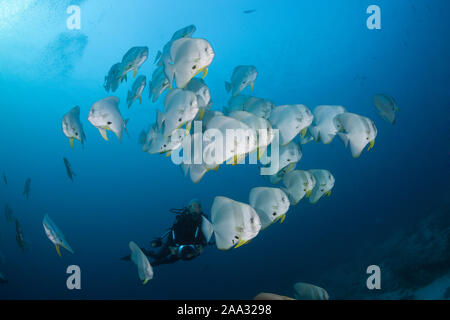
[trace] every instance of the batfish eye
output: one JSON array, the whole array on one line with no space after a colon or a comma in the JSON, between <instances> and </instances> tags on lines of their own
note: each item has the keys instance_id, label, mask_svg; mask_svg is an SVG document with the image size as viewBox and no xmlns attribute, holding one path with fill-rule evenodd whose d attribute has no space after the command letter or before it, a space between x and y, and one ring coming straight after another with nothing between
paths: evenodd
<instances>
[{"instance_id":1,"label":"batfish eye","mask_svg":"<svg viewBox=\"0 0 450 320\"><path fill-rule=\"evenodd\" d=\"M107 124L110 125L113 123L110 121L108 121Z\"/></svg>"},{"instance_id":2,"label":"batfish eye","mask_svg":"<svg viewBox=\"0 0 450 320\"><path fill-rule=\"evenodd\" d=\"M276 212L273 212L273 216L276 216Z\"/></svg>"},{"instance_id":3,"label":"batfish eye","mask_svg":"<svg viewBox=\"0 0 450 320\"><path fill-rule=\"evenodd\" d=\"M196 69L196 65L195 64L192 68L194 71Z\"/></svg>"},{"instance_id":4,"label":"batfish eye","mask_svg":"<svg viewBox=\"0 0 450 320\"><path fill-rule=\"evenodd\" d=\"M75 135L78 136L78 132L76 132Z\"/></svg>"},{"instance_id":5,"label":"batfish eye","mask_svg":"<svg viewBox=\"0 0 450 320\"><path fill-rule=\"evenodd\" d=\"M321 192L324 192L324 189L321 189Z\"/></svg>"},{"instance_id":6,"label":"batfish eye","mask_svg":"<svg viewBox=\"0 0 450 320\"><path fill-rule=\"evenodd\" d=\"M166 144L164 144L163 147L166 147Z\"/></svg>"},{"instance_id":7,"label":"batfish eye","mask_svg":"<svg viewBox=\"0 0 450 320\"><path fill-rule=\"evenodd\" d=\"M290 162L292 160L288 159L287 158L287 162Z\"/></svg>"},{"instance_id":8,"label":"batfish eye","mask_svg":"<svg viewBox=\"0 0 450 320\"><path fill-rule=\"evenodd\" d=\"M179 118L178 121L181 122L182 120L182 118Z\"/></svg>"}]
</instances>

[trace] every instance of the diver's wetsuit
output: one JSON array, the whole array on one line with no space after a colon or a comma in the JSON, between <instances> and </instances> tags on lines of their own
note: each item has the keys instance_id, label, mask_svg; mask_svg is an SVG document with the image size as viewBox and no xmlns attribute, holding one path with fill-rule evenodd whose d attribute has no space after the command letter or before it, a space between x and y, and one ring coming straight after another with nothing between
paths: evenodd
<instances>
[{"instance_id":1,"label":"diver's wetsuit","mask_svg":"<svg viewBox=\"0 0 450 320\"><path fill-rule=\"evenodd\" d=\"M201 229L203 221L202 216L206 218L205 214L201 212L195 213L190 212L186 209L174 209L170 211L177 214L176 219L173 225L165 235L152 242L152 246L157 247L162 246L157 252L152 251L141 248L142 252L147 256L153 259L151 263L152 266L157 266L163 264L168 264L173 263L181 259L186 260L190 260L200 255L208 243ZM132 258L129 255L122 258L122 260L128 261ZM190 255L183 254L179 254L179 251L183 251L184 254L186 248ZM161 242L164 237L168 237L162 245ZM195 249L191 249L192 245ZM155 242L158 245L153 245Z\"/></svg>"},{"instance_id":2,"label":"diver's wetsuit","mask_svg":"<svg viewBox=\"0 0 450 320\"><path fill-rule=\"evenodd\" d=\"M177 261L181 259L177 253L178 247L192 245L196 247L198 251L198 254L189 258L183 260L190 260L198 256L207 244L206 239L201 229L203 213L189 213L185 210L178 212L175 222L169 232L166 240L158 252L149 251L143 252L148 256L155 260L150 264L153 266L164 264L169 264Z\"/></svg>"}]
</instances>

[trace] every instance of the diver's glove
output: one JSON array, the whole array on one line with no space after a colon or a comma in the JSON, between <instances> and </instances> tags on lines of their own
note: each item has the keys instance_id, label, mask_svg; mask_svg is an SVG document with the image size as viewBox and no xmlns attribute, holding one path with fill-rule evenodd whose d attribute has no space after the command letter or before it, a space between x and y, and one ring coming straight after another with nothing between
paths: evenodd
<instances>
[{"instance_id":1,"label":"diver's glove","mask_svg":"<svg viewBox=\"0 0 450 320\"><path fill-rule=\"evenodd\" d=\"M155 238L154 240L150 242L151 247L153 248L157 248L162 246L162 238Z\"/></svg>"}]
</instances>

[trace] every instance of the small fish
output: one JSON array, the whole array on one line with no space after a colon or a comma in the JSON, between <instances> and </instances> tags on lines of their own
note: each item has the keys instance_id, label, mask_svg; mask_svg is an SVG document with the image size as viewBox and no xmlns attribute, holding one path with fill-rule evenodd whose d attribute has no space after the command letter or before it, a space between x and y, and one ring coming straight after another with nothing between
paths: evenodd
<instances>
[{"instance_id":1,"label":"small fish","mask_svg":"<svg viewBox=\"0 0 450 320\"><path fill-rule=\"evenodd\" d=\"M212 104L210 91L208 87L205 83L203 79L198 78L194 78L185 86L184 90L188 90L193 92L197 98L197 102L199 110L196 119L200 120L204 117L205 112L211 108Z\"/></svg>"},{"instance_id":2,"label":"small fish","mask_svg":"<svg viewBox=\"0 0 450 320\"><path fill-rule=\"evenodd\" d=\"M247 154L254 152L258 148L257 139L257 135L255 131L245 123L241 121L231 117L218 114L208 120L206 128L207 130L204 135L204 139L209 142L214 141L214 132L220 132L226 138L228 130L233 130L235 134L232 141L232 147L226 145L229 143L221 144L222 152L220 153L215 151L216 147L215 143L210 143L204 146L203 157L206 163L206 167L211 170L225 162L235 165L241 163L245 158ZM214 130L210 133L211 129Z\"/></svg>"},{"instance_id":3,"label":"small fish","mask_svg":"<svg viewBox=\"0 0 450 320\"><path fill-rule=\"evenodd\" d=\"M16 218L15 222L16 226L16 241L19 247L23 252L27 251L29 247L28 243L24 240L23 232L19 222Z\"/></svg>"},{"instance_id":4,"label":"small fish","mask_svg":"<svg viewBox=\"0 0 450 320\"><path fill-rule=\"evenodd\" d=\"M256 12L256 9L251 9L249 10L244 10L243 13L246 14L250 14Z\"/></svg>"},{"instance_id":5,"label":"small fish","mask_svg":"<svg viewBox=\"0 0 450 320\"><path fill-rule=\"evenodd\" d=\"M69 112L65 114L62 120L62 128L64 133L69 140L70 145L73 149L74 145L74 140L79 140L83 146L86 139L85 132L84 134L83 126L80 120L80 106L75 106L77 107L72 108Z\"/></svg>"},{"instance_id":6,"label":"small fish","mask_svg":"<svg viewBox=\"0 0 450 320\"><path fill-rule=\"evenodd\" d=\"M327 170L320 169L308 170L313 176L316 182L309 198L311 204L315 204L324 194L331 195L331 191L333 188L335 183L335 179L333 175Z\"/></svg>"},{"instance_id":7,"label":"small fish","mask_svg":"<svg viewBox=\"0 0 450 320\"><path fill-rule=\"evenodd\" d=\"M278 188L257 187L252 189L251 189L249 197L249 204L254 208L258 215L261 221L261 229L264 230L273 223L279 220L282 222L284 221L286 214L290 206L290 202L286 193L282 189Z\"/></svg>"},{"instance_id":8,"label":"small fish","mask_svg":"<svg viewBox=\"0 0 450 320\"><path fill-rule=\"evenodd\" d=\"M396 116L396 112L400 110L397 106L395 100L391 97L385 94L378 94L374 96L374 104L380 116L381 117L386 121L392 123L390 124L395 124Z\"/></svg>"},{"instance_id":9,"label":"small fish","mask_svg":"<svg viewBox=\"0 0 450 320\"><path fill-rule=\"evenodd\" d=\"M352 113L346 113L337 114L334 118L335 125L339 132L337 134L346 146L350 144L351 153L354 158L358 158L366 145L370 145L367 150L373 148L377 134L377 129L374 123L371 119Z\"/></svg>"},{"instance_id":10,"label":"small fish","mask_svg":"<svg viewBox=\"0 0 450 320\"><path fill-rule=\"evenodd\" d=\"M293 140L285 146L280 146L279 151L278 169L277 173L271 176L268 176L271 183L276 184L280 182L283 179L284 175L293 170L301 159L303 155L300 145Z\"/></svg>"},{"instance_id":11,"label":"small fish","mask_svg":"<svg viewBox=\"0 0 450 320\"><path fill-rule=\"evenodd\" d=\"M211 221L213 226L215 237L216 247L221 250L227 250L233 247L237 248L249 242L258 235L261 228L261 221L256 211L250 205L217 195L214 200L211 210Z\"/></svg>"},{"instance_id":12,"label":"small fish","mask_svg":"<svg viewBox=\"0 0 450 320\"><path fill-rule=\"evenodd\" d=\"M111 131L115 133L121 142L123 130L127 132L126 125L129 120L124 120L119 110L118 106L120 101L118 97L110 96L96 102L92 105L89 114L88 118L89 122L97 128L104 139L108 141L107 131Z\"/></svg>"},{"instance_id":13,"label":"small fish","mask_svg":"<svg viewBox=\"0 0 450 320\"><path fill-rule=\"evenodd\" d=\"M170 136L173 131L180 128L181 126L185 125L189 126L189 124L196 116L199 110L196 95L192 92L179 89L175 89L168 93L165 98L164 105L164 114L158 113L157 125L160 129L162 126L162 122L164 122L164 136Z\"/></svg>"},{"instance_id":14,"label":"small fish","mask_svg":"<svg viewBox=\"0 0 450 320\"><path fill-rule=\"evenodd\" d=\"M147 284L149 280L153 279L153 269L148 259L139 247L132 241L130 242L129 243L129 247L131 251L131 259L136 265L138 269L138 274L141 281L143 281L143 285Z\"/></svg>"},{"instance_id":15,"label":"small fish","mask_svg":"<svg viewBox=\"0 0 450 320\"><path fill-rule=\"evenodd\" d=\"M7 203L5 206L5 213L6 221L9 222L13 222L14 218L13 215L13 211L9 206Z\"/></svg>"},{"instance_id":16,"label":"small fish","mask_svg":"<svg viewBox=\"0 0 450 320\"><path fill-rule=\"evenodd\" d=\"M67 158L64 157L63 159L64 163L67 173L68 177L73 181L73 176L76 176L75 172L72 170L71 165Z\"/></svg>"},{"instance_id":17,"label":"small fish","mask_svg":"<svg viewBox=\"0 0 450 320\"><path fill-rule=\"evenodd\" d=\"M338 128L336 128L334 120L335 116L342 113L347 112L345 108L341 106L322 105L316 107L313 112L314 116L313 124L309 127L309 131L317 142L321 141L324 144L330 144L338 132Z\"/></svg>"},{"instance_id":18,"label":"small fish","mask_svg":"<svg viewBox=\"0 0 450 320\"><path fill-rule=\"evenodd\" d=\"M124 80L127 81L127 73L133 70L133 77L136 77L138 70L143 63L147 60L149 52L148 47L144 46L145 47L134 47L128 50L124 56L121 63L121 68L120 83Z\"/></svg>"},{"instance_id":19,"label":"small fish","mask_svg":"<svg viewBox=\"0 0 450 320\"><path fill-rule=\"evenodd\" d=\"M178 149L181 145L185 138L189 136L189 134L186 130L182 129L177 129L172 132L169 137L164 135L164 123L159 127L157 122L149 127L148 131L142 131L140 137L140 144L142 147L143 152L147 152L150 154L166 154L166 156L170 156L173 150ZM161 114L159 110L157 110L157 114ZM157 115L157 118L161 117L161 115Z\"/></svg>"},{"instance_id":20,"label":"small fish","mask_svg":"<svg viewBox=\"0 0 450 320\"><path fill-rule=\"evenodd\" d=\"M151 81L149 81L149 98L152 98L152 102L155 102L164 91L169 88L169 81L166 76L164 71L164 67L160 66L153 72Z\"/></svg>"},{"instance_id":21,"label":"small fish","mask_svg":"<svg viewBox=\"0 0 450 320\"><path fill-rule=\"evenodd\" d=\"M27 201L29 198L30 188L31 180L32 179L28 178L25 183L23 194L25 197L26 195Z\"/></svg>"},{"instance_id":22,"label":"small fish","mask_svg":"<svg viewBox=\"0 0 450 320\"><path fill-rule=\"evenodd\" d=\"M58 256L61 257L60 246L64 248L73 254L74 252L71 247L66 240L64 235L62 232L50 218L47 213L44 217L43 222L44 229L47 236L50 241L55 245Z\"/></svg>"},{"instance_id":23,"label":"small fish","mask_svg":"<svg viewBox=\"0 0 450 320\"><path fill-rule=\"evenodd\" d=\"M280 144L284 146L293 140L300 133L305 136L307 129L312 123L314 117L312 113L306 106L302 105L285 105L276 107L272 110L269 121L272 125L274 129L279 129L280 137Z\"/></svg>"},{"instance_id":24,"label":"small fish","mask_svg":"<svg viewBox=\"0 0 450 320\"><path fill-rule=\"evenodd\" d=\"M298 282L294 285L295 297L298 300L329 300L329 294L322 288L311 284Z\"/></svg>"},{"instance_id":25,"label":"small fish","mask_svg":"<svg viewBox=\"0 0 450 320\"><path fill-rule=\"evenodd\" d=\"M257 116L265 119L269 119L274 108L275 107L273 102L269 100L262 98L255 97L247 95L239 95L231 97L228 102L228 107L224 107L224 113L229 114L234 111L246 111L251 113Z\"/></svg>"},{"instance_id":26,"label":"small fish","mask_svg":"<svg viewBox=\"0 0 450 320\"><path fill-rule=\"evenodd\" d=\"M119 61L119 63L114 64L110 69L107 76L105 77L104 88L108 93L111 89L113 93L114 92L116 91L121 81L121 77L122 65Z\"/></svg>"},{"instance_id":27,"label":"small fish","mask_svg":"<svg viewBox=\"0 0 450 320\"><path fill-rule=\"evenodd\" d=\"M191 79L201 72L202 72L204 78L208 72L208 68L214 58L215 54L211 45L207 40L195 38L182 38L175 41L171 45L169 58L164 63L164 70L169 81L169 85L172 86L174 79L178 88L184 88Z\"/></svg>"},{"instance_id":28,"label":"small fish","mask_svg":"<svg viewBox=\"0 0 450 320\"><path fill-rule=\"evenodd\" d=\"M8 183L7 178L5 173L3 173L3 180L6 186Z\"/></svg>"},{"instance_id":29,"label":"small fish","mask_svg":"<svg viewBox=\"0 0 450 320\"><path fill-rule=\"evenodd\" d=\"M146 84L146 76L142 75L140 75L135 81L133 84L132 88L129 92L128 90L127 100L128 108L130 108L133 103L136 99L139 99L140 104L142 104L142 92L144 91Z\"/></svg>"},{"instance_id":30,"label":"small fish","mask_svg":"<svg viewBox=\"0 0 450 320\"><path fill-rule=\"evenodd\" d=\"M245 111L232 111L228 116L236 119L244 123L256 132L257 137L258 159L260 159L265 152L266 148L273 140L274 134L272 127L269 121L252 113Z\"/></svg>"},{"instance_id":31,"label":"small fish","mask_svg":"<svg viewBox=\"0 0 450 320\"><path fill-rule=\"evenodd\" d=\"M191 38L196 29L195 25L189 25L178 30L173 34L169 42L165 44L165 45L162 52L160 51L159 50L155 59L155 63L159 66L162 66L164 62L170 59L170 48L173 42L176 40L183 38Z\"/></svg>"},{"instance_id":32,"label":"small fish","mask_svg":"<svg viewBox=\"0 0 450 320\"><path fill-rule=\"evenodd\" d=\"M283 183L286 188L286 193L288 194L291 205L297 205L305 196L309 198L316 184L316 180L311 172L302 170L295 170L285 174L283 178Z\"/></svg>"},{"instance_id":33,"label":"small fish","mask_svg":"<svg viewBox=\"0 0 450 320\"><path fill-rule=\"evenodd\" d=\"M253 91L255 81L258 74L257 70L255 66L241 65L234 68L231 78L230 82L225 82L225 87L227 92L231 91L233 96L236 96L249 85Z\"/></svg>"}]
</instances>

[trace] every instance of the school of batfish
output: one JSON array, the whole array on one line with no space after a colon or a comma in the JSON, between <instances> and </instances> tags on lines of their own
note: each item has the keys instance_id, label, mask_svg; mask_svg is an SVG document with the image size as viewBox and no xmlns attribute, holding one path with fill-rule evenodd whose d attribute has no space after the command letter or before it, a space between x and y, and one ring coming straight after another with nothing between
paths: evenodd
<instances>
[{"instance_id":1,"label":"school of batfish","mask_svg":"<svg viewBox=\"0 0 450 320\"><path fill-rule=\"evenodd\" d=\"M283 222L290 207L296 205L304 198L315 204L325 194L330 196L336 180L330 171L322 169L297 170L296 166L302 157L302 146L312 141L330 144L337 135L346 147L350 145L351 156L358 158L366 147L369 151L374 145L377 134L377 128L372 120L364 116L349 112L345 107L338 105L320 105L311 110L303 104L277 105L270 100L241 93L248 87L252 91L258 76L257 67L249 65L240 65L234 68L229 81L225 81L225 91L231 94L228 105L219 110L212 110L211 93L204 80L215 55L213 48L208 40L193 37L197 27L191 25L176 31L154 60L156 67L148 84L149 98L154 103L167 91L163 102L164 110L156 110L156 120L139 134L139 143L145 153L171 155L175 152L191 153L205 160L199 163L184 161L179 165L185 176L189 175L192 182L198 183L207 172L217 171L222 164L241 164L248 155L255 155L259 161L271 146L276 132L279 140L279 164L277 172L267 177L271 184L283 183L282 187L257 187L250 190L248 204L221 196L215 197L211 210L211 221L203 217L202 231L208 241L214 236L217 248L221 250L240 247L255 238L261 231L278 221ZM126 52L121 61L112 65L104 81L104 90L115 92L131 71L135 80L127 94L126 104L129 109L137 101L142 104L142 96L147 85L146 75L138 75L140 68L149 58L149 48L144 46L132 48ZM89 111L88 120L99 132L104 139L109 140L108 131L113 132L120 141L125 130L126 134L128 120L123 118L119 108L120 98L113 96L108 96L93 103ZM86 138L80 118L80 107L76 106L62 117L62 129L72 148L76 139L84 146ZM131 258L138 268L139 278L146 284L153 276L153 270L146 256L134 242L130 242ZM212 145L211 129L224 135L230 129L241 132L242 136L237 135L234 148L223 150L219 158ZM374 105L383 119L394 124L395 113L399 110L394 99L384 94L377 94L374 98ZM61 231L46 214L43 223L45 231L60 256L60 246L74 253ZM297 296L317 296L328 300L328 294L315 286L298 283L296 288ZM27 247L17 220L17 242ZM68 160L64 158L67 173L72 180L75 175ZM7 206L4 211L8 221L12 221L12 210ZM197 122L201 123L200 131L191 132L191 126ZM200 141L201 150L185 150ZM277 298L270 294L263 293L256 298ZM30 181L27 182L24 194L28 197Z\"/></svg>"}]
</instances>

